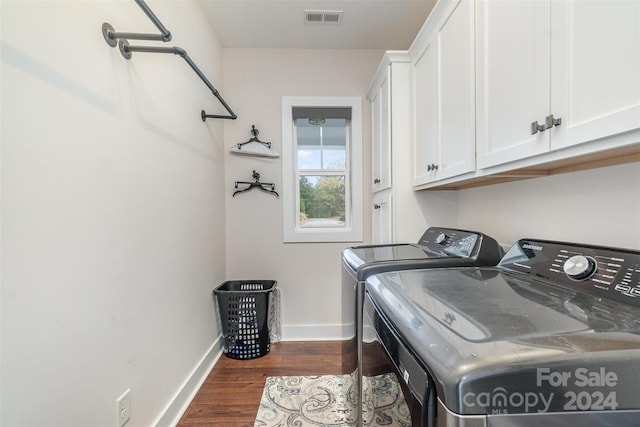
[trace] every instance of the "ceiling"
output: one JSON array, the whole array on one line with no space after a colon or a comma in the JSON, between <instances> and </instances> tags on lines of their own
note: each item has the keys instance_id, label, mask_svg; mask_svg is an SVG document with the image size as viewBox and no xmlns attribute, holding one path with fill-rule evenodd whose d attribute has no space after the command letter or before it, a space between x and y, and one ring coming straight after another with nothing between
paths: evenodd
<instances>
[{"instance_id":1,"label":"ceiling","mask_svg":"<svg viewBox=\"0 0 640 427\"><path fill-rule=\"evenodd\" d=\"M435 0L292 0L285 1L269 0L199 0L223 47L230 48L295 48L360 49L403 50L408 49L435 3ZM343 11L341 23L305 23L305 10L320 10Z\"/></svg>"}]
</instances>

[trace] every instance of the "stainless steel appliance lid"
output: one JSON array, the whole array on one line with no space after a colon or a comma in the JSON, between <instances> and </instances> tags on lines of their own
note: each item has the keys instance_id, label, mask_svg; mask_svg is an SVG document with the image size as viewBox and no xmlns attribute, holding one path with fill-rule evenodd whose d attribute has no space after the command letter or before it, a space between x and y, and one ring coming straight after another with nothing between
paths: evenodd
<instances>
[{"instance_id":1,"label":"stainless steel appliance lid","mask_svg":"<svg viewBox=\"0 0 640 427\"><path fill-rule=\"evenodd\" d=\"M487 406L465 397L503 388L507 393L542 393L547 396L573 390L577 393L582 390L579 379L591 376L615 376L608 386L594 387L593 391L620 394L616 399L617 408L638 408L640 400L640 373L640 308L620 304L589 295L562 289L538 281L522 280L522 276L495 268L461 268L442 270L418 270L380 274L367 279L367 291L409 346L429 369L441 398L451 410L463 414L482 414L506 408ZM512 413L527 409L533 411L541 410L542 406L521 407L513 405L505 409ZM566 404L565 400L557 398L546 409L561 410ZM549 376L569 376L566 383L549 383Z\"/></svg>"},{"instance_id":2,"label":"stainless steel appliance lid","mask_svg":"<svg viewBox=\"0 0 640 427\"><path fill-rule=\"evenodd\" d=\"M343 259L354 272L364 266L379 263L394 263L400 261L415 261L419 262L427 260L450 258L468 258L473 260L473 265L495 265L499 262L502 255L502 250L498 243L490 237L477 232L438 227L429 227L420 238L417 244L404 244L370 245L348 248L343 251Z\"/></svg>"},{"instance_id":3,"label":"stainless steel appliance lid","mask_svg":"<svg viewBox=\"0 0 640 427\"><path fill-rule=\"evenodd\" d=\"M422 260L436 258L447 257L451 256L441 250L438 252L431 251L426 248L411 244L395 244L391 245L385 245L367 246L348 248L343 251L343 257L354 270L366 264L381 262L392 262L400 260Z\"/></svg>"},{"instance_id":4,"label":"stainless steel appliance lid","mask_svg":"<svg viewBox=\"0 0 640 427\"><path fill-rule=\"evenodd\" d=\"M520 275L496 268L470 268L415 270L383 273L367 279L367 289L386 314L392 317L397 328L414 328L419 325L436 322L463 341L478 344L493 341L523 341L533 337L589 331L601 332L610 331L640 333L640 308L603 299L587 294L557 287L535 279L525 279Z\"/></svg>"}]
</instances>

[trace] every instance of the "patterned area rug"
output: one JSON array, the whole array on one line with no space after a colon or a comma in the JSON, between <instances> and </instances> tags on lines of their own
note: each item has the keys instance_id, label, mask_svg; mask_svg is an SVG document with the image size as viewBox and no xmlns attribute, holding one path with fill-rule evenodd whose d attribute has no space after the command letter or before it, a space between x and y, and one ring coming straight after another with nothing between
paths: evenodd
<instances>
[{"instance_id":1,"label":"patterned area rug","mask_svg":"<svg viewBox=\"0 0 640 427\"><path fill-rule=\"evenodd\" d=\"M301 376L267 377L256 421L253 427L311 427L315 426L330 427L356 427L356 391L353 375L326 375L324 376ZM399 385L393 373L365 378L363 386L364 403L363 418L363 425L370 427L411 427L410 414Z\"/></svg>"}]
</instances>

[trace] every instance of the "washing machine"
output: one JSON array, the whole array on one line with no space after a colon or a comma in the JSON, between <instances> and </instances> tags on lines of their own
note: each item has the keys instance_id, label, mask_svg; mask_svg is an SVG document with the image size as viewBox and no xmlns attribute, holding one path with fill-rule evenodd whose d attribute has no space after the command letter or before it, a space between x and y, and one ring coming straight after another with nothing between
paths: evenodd
<instances>
[{"instance_id":1,"label":"washing machine","mask_svg":"<svg viewBox=\"0 0 640 427\"><path fill-rule=\"evenodd\" d=\"M386 359L405 401L414 402L391 413L388 408L368 406L367 417L390 420L411 410L410 426L419 427L557 427L576 426L599 427L640 427L640 251L545 240L523 239L514 244L496 267L464 267L387 272L367 277L364 307L364 337L375 336L379 356ZM371 396L364 396L365 402L372 402Z\"/></svg>"}]
</instances>

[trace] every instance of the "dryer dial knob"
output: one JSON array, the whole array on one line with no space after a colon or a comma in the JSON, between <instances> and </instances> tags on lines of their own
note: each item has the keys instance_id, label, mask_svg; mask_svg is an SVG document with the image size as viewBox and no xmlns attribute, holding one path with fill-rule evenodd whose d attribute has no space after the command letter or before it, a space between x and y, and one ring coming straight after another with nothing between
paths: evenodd
<instances>
[{"instance_id":1,"label":"dryer dial knob","mask_svg":"<svg viewBox=\"0 0 640 427\"><path fill-rule=\"evenodd\" d=\"M442 245L446 244L448 237L445 233L441 233L436 237L435 242L438 244Z\"/></svg>"},{"instance_id":2,"label":"dryer dial knob","mask_svg":"<svg viewBox=\"0 0 640 427\"><path fill-rule=\"evenodd\" d=\"M592 276L597 271L597 264L593 258L580 255L575 255L570 258L564 263L563 270L568 277L574 280L585 280Z\"/></svg>"}]
</instances>

